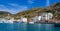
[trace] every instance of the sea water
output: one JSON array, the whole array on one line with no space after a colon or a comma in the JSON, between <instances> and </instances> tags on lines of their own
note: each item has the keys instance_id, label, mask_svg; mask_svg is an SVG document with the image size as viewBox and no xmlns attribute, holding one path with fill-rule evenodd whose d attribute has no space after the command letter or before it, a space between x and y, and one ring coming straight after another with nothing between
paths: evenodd
<instances>
[{"instance_id":1,"label":"sea water","mask_svg":"<svg viewBox=\"0 0 60 31\"><path fill-rule=\"evenodd\" d=\"M0 23L0 31L60 31L60 27L55 27L54 24L35 24L37 23L33 24L23 23L12 23L14 24L10 23Z\"/></svg>"}]
</instances>

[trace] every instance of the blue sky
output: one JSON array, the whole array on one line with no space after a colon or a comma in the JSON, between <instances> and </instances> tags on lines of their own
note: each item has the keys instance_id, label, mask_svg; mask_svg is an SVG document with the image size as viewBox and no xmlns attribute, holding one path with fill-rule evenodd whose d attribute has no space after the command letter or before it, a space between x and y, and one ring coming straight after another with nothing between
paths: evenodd
<instances>
[{"instance_id":1,"label":"blue sky","mask_svg":"<svg viewBox=\"0 0 60 31\"><path fill-rule=\"evenodd\" d=\"M33 7L33 8L40 7L46 7L44 6L50 5L56 2L60 2L60 0L0 0L0 11L7 11L13 14L18 13L18 12L30 9ZM49 1L49 4L48 3L47 1Z\"/></svg>"}]
</instances>

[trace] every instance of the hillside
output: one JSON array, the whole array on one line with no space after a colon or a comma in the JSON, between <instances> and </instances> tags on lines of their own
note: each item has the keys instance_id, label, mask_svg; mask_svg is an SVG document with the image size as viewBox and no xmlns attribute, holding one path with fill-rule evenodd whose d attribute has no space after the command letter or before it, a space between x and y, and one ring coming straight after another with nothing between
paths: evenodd
<instances>
[{"instance_id":1,"label":"hillside","mask_svg":"<svg viewBox=\"0 0 60 31\"><path fill-rule=\"evenodd\" d=\"M13 16L18 19L21 17L21 16L29 18L36 16L38 16L42 14L40 13L46 12L50 12L54 14L54 18L55 18L57 14L57 18L59 18L60 20L59 16L60 18L60 13L57 12L60 12L60 3L59 2L57 3L53 3L55 4L51 5L47 8L40 8L42 7L38 8L32 8L32 9L21 12L18 13Z\"/></svg>"},{"instance_id":2,"label":"hillside","mask_svg":"<svg viewBox=\"0 0 60 31\"><path fill-rule=\"evenodd\" d=\"M4 17L8 16L9 13L11 16L11 13L4 11L0 11L0 17Z\"/></svg>"},{"instance_id":3,"label":"hillside","mask_svg":"<svg viewBox=\"0 0 60 31\"><path fill-rule=\"evenodd\" d=\"M16 19L20 19L21 17L21 16L29 18L33 18L32 17L41 15L41 13L46 12L48 13L49 12L53 13L54 17L52 18L55 18L60 19L60 3L59 2L57 3L53 3L55 4L51 5L47 8L40 8L42 7L38 8L33 8L29 10L24 10L26 11L19 12L16 14L12 14L8 12L2 11L0 11L0 17L6 17L9 13L10 15L10 16L15 18Z\"/></svg>"},{"instance_id":4,"label":"hillside","mask_svg":"<svg viewBox=\"0 0 60 31\"><path fill-rule=\"evenodd\" d=\"M54 18L57 18L55 19L60 20L60 2L59 2L57 3L56 3L50 6L52 7L48 8L54 13Z\"/></svg>"},{"instance_id":5,"label":"hillside","mask_svg":"<svg viewBox=\"0 0 60 31\"><path fill-rule=\"evenodd\" d=\"M35 8L30 10L29 10L17 13L15 16L19 18L22 16L25 17L29 18L33 17L37 15L38 17L38 13L45 12L45 9L39 8Z\"/></svg>"}]
</instances>

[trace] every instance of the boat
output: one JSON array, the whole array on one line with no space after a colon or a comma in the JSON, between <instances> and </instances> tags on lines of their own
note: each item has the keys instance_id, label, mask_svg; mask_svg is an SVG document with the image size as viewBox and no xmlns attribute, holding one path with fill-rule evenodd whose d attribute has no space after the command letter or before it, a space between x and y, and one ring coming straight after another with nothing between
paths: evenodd
<instances>
[{"instance_id":1,"label":"boat","mask_svg":"<svg viewBox=\"0 0 60 31\"><path fill-rule=\"evenodd\" d=\"M60 23L55 23L55 27L60 27Z\"/></svg>"},{"instance_id":2,"label":"boat","mask_svg":"<svg viewBox=\"0 0 60 31\"><path fill-rule=\"evenodd\" d=\"M16 21L13 21L13 23L19 23L21 22Z\"/></svg>"},{"instance_id":3,"label":"boat","mask_svg":"<svg viewBox=\"0 0 60 31\"><path fill-rule=\"evenodd\" d=\"M34 22L29 22L29 24L34 24Z\"/></svg>"},{"instance_id":4,"label":"boat","mask_svg":"<svg viewBox=\"0 0 60 31\"><path fill-rule=\"evenodd\" d=\"M55 25L55 27L60 27L60 22L56 22Z\"/></svg>"}]
</instances>

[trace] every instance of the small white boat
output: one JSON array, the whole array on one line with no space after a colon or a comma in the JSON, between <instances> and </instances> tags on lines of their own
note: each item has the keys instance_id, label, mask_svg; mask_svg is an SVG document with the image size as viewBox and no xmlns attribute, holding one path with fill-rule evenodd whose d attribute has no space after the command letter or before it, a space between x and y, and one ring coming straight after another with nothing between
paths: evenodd
<instances>
[{"instance_id":1,"label":"small white boat","mask_svg":"<svg viewBox=\"0 0 60 31\"><path fill-rule=\"evenodd\" d=\"M29 22L29 24L34 24L34 22Z\"/></svg>"},{"instance_id":2,"label":"small white boat","mask_svg":"<svg viewBox=\"0 0 60 31\"><path fill-rule=\"evenodd\" d=\"M8 23L13 23L13 21L9 20L8 19Z\"/></svg>"}]
</instances>

